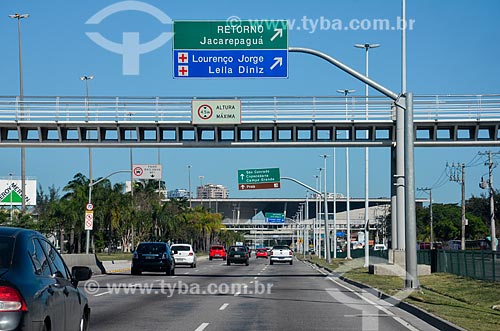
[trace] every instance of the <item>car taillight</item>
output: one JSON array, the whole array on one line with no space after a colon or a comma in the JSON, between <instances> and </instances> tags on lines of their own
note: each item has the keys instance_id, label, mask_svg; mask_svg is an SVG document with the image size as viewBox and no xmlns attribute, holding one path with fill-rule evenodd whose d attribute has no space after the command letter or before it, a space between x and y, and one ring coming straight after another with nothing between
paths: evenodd
<instances>
[{"instance_id":1,"label":"car taillight","mask_svg":"<svg viewBox=\"0 0 500 331\"><path fill-rule=\"evenodd\" d=\"M290 249L289 254L289 255L293 255L293 253Z\"/></svg>"},{"instance_id":2,"label":"car taillight","mask_svg":"<svg viewBox=\"0 0 500 331\"><path fill-rule=\"evenodd\" d=\"M273 251L272 252L271 250L270 255L273 255Z\"/></svg>"},{"instance_id":3,"label":"car taillight","mask_svg":"<svg viewBox=\"0 0 500 331\"><path fill-rule=\"evenodd\" d=\"M194 255L192 251L191 253L190 251L189 256L193 256Z\"/></svg>"},{"instance_id":4,"label":"car taillight","mask_svg":"<svg viewBox=\"0 0 500 331\"><path fill-rule=\"evenodd\" d=\"M28 311L25 303L19 292L15 289L11 287L7 286L0 286L0 312L24 311Z\"/></svg>"}]
</instances>

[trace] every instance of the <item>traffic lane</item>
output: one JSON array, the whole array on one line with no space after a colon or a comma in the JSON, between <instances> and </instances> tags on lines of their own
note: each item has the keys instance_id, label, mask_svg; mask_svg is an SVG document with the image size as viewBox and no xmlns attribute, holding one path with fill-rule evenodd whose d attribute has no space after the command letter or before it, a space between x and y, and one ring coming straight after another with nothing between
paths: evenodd
<instances>
[{"instance_id":1,"label":"traffic lane","mask_svg":"<svg viewBox=\"0 0 500 331\"><path fill-rule=\"evenodd\" d=\"M208 321L216 319L220 308L224 310L228 300L244 291L244 285L250 285L253 276L259 273L263 265L258 265L251 262L250 266L240 265L234 265L228 266L220 261L200 262L197 269L183 268L178 268L175 276L167 276L160 273L145 273L141 276L134 276L123 274L106 275L92 280L99 283L96 293L88 294L92 311L91 326L92 330L115 330L132 329L151 330L156 329L160 326L169 330L195 330Z\"/></svg>"},{"instance_id":2,"label":"traffic lane","mask_svg":"<svg viewBox=\"0 0 500 331\"><path fill-rule=\"evenodd\" d=\"M210 330L241 330L241 326L245 325L245 330L382 330L437 330L420 320L413 326L407 321L371 301L363 299L349 289L331 281L331 277L319 273L306 264L296 261L294 265L276 264L264 268L262 274L253 280L263 283L273 282L273 286L271 291L262 295L242 295L235 297L225 311L227 316L223 323L210 325Z\"/></svg>"}]
</instances>

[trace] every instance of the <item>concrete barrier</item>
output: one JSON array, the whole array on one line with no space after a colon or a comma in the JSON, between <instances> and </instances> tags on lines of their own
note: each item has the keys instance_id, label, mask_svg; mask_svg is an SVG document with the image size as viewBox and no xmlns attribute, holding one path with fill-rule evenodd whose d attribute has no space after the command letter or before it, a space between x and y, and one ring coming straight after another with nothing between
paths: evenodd
<instances>
[{"instance_id":1,"label":"concrete barrier","mask_svg":"<svg viewBox=\"0 0 500 331\"><path fill-rule=\"evenodd\" d=\"M98 259L95 254L61 254L70 271L73 266L85 266L90 267L94 275L105 274L106 272L102 263Z\"/></svg>"}]
</instances>

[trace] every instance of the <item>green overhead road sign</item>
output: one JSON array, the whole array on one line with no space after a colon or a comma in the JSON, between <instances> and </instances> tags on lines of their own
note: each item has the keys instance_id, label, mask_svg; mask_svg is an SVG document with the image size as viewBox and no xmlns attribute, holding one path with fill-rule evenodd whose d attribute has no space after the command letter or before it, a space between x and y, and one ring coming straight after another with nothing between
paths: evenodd
<instances>
[{"instance_id":1,"label":"green overhead road sign","mask_svg":"<svg viewBox=\"0 0 500 331\"><path fill-rule=\"evenodd\" d=\"M238 170L238 189L241 190L264 189L275 188L280 188L280 173L279 168L267 168L263 169L252 169Z\"/></svg>"},{"instance_id":2,"label":"green overhead road sign","mask_svg":"<svg viewBox=\"0 0 500 331\"><path fill-rule=\"evenodd\" d=\"M247 50L252 49L281 49L286 50L288 47L288 33L286 20L256 20L254 21L174 21L173 25L174 33L173 46L174 50L226 49L243 49Z\"/></svg>"}]
</instances>

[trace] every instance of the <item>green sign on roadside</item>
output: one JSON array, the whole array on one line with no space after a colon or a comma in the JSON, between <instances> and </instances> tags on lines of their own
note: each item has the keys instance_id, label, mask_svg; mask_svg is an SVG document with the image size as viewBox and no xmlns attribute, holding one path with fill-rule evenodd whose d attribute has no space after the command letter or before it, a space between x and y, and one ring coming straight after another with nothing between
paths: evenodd
<instances>
[{"instance_id":1,"label":"green sign on roadside","mask_svg":"<svg viewBox=\"0 0 500 331\"><path fill-rule=\"evenodd\" d=\"M280 188L280 173L279 168L266 168L262 169L252 169L238 170L238 186L239 190L265 189L272 188Z\"/></svg>"},{"instance_id":2,"label":"green sign on roadside","mask_svg":"<svg viewBox=\"0 0 500 331\"><path fill-rule=\"evenodd\" d=\"M248 20L235 22L231 21L174 21L173 26L175 32L173 42L173 46L174 50L226 49L243 49L247 50L252 49L288 49L287 20Z\"/></svg>"}]
</instances>

